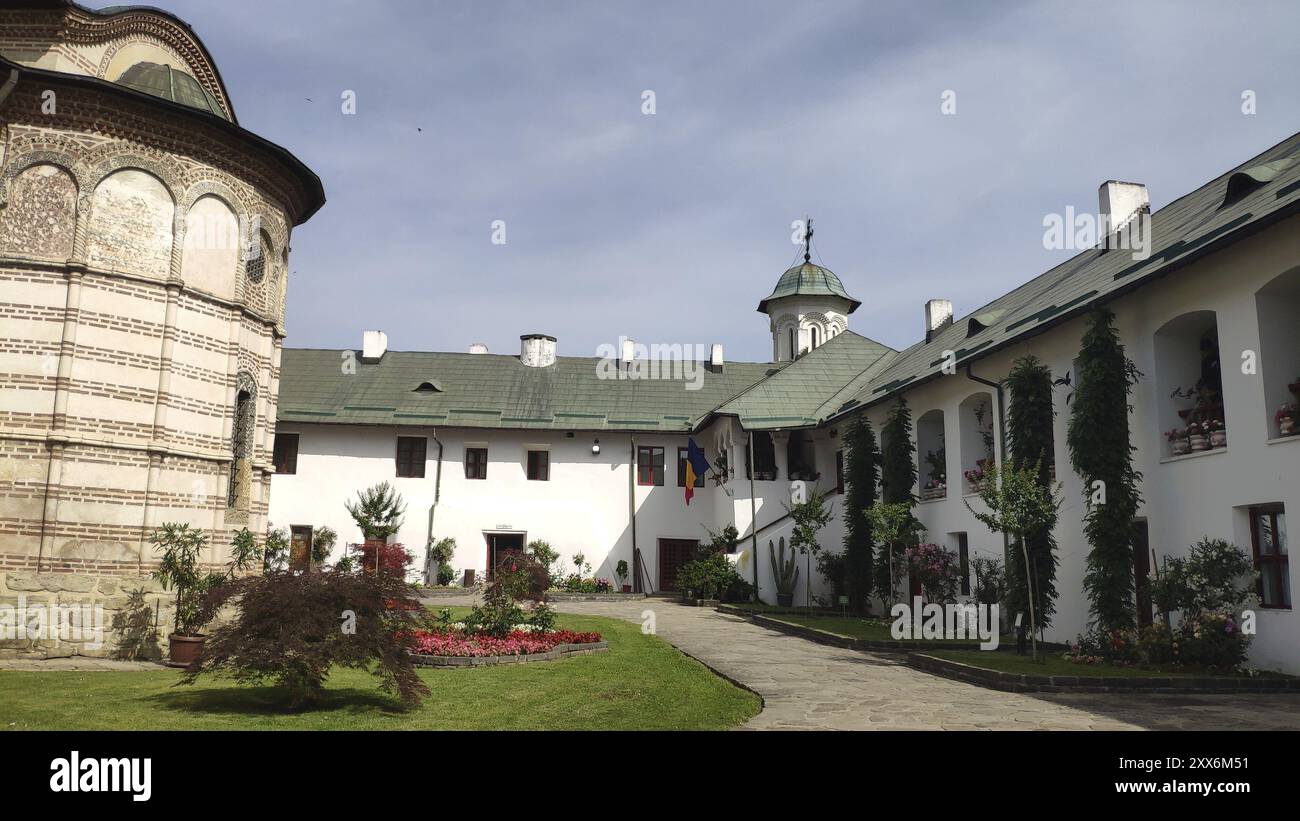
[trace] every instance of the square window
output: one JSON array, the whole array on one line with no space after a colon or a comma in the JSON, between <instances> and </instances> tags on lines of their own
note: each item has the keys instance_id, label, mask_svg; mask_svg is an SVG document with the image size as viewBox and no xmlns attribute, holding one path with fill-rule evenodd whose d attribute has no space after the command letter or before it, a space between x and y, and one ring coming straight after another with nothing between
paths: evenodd
<instances>
[{"instance_id":1,"label":"square window","mask_svg":"<svg viewBox=\"0 0 1300 821\"><path fill-rule=\"evenodd\" d=\"M527 479L533 481L549 481L549 452L545 450L528 450L527 455Z\"/></svg>"},{"instance_id":2,"label":"square window","mask_svg":"<svg viewBox=\"0 0 1300 821\"><path fill-rule=\"evenodd\" d=\"M427 446L427 439L423 437L411 437L399 436L397 440L396 459L396 476L404 478L423 478L425 474L425 466Z\"/></svg>"},{"instance_id":3,"label":"square window","mask_svg":"<svg viewBox=\"0 0 1300 821\"><path fill-rule=\"evenodd\" d=\"M664 486L664 462L665 456L663 447L644 446L638 446L638 485L647 486Z\"/></svg>"},{"instance_id":4,"label":"square window","mask_svg":"<svg viewBox=\"0 0 1300 821\"><path fill-rule=\"evenodd\" d=\"M464 464L466 480L486 480L488 457L488 448L466 448Z\"/></svg>"},{"instance_id":5,"label":"square window","mask_svg":"<svg viewBox=\"0 0 1300 821\"><path fill-rule=\"evenodd\" d=\"M299 433L276 433L274 438L273 453L273 461L275 474L296 474L296 466L299 444Z\"/></svg>"}]
</instances>

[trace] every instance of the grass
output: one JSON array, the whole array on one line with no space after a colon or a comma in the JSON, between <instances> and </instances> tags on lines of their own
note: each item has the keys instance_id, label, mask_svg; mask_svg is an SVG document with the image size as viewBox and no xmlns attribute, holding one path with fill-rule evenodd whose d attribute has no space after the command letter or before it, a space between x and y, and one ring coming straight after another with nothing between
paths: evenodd
<instances>
[{"instance_id":1,"label":"grass","mask_svg":"<svg viewBox=\"0 0 1300 821\"><path fill-rule=\"evenodd\" d=\"M643 635L638 624L613 619L562 614L558 626L580 631L598 631L609 642L609 652L544 662L475 668L420 668L419 673L433 693L410 712L377 689L377 679L365 672L339 669L331 673L323 702L311 709L294 713L281 712L283 692L275 687L242 687L224 679L204 679L194 686L174 686L181 675L175 670L55 672L0 671L0 729L138 729L445 730L511 729L564 730L637 729L714 730L737 726L759 712L759 698L728 683L657 637Z\"/></svg>"},{"instance_id":2,"label":"grass","mask_svg":"<svg viewBox=\"0 0 1300 821\"><path fill-rule=\"evenodd\" d=\"M1123 666L1106 664L1092 665L1076 664L1063 659L1060 653L1049 653L1036 663L1030 655L1021 655L1005 650L991 652L960 650L937 650L927 654L940 658L1007 673L1052 676L1103 677L1174 677L1178 678L1195 677L1202 678L1224 674L1173 666Z\"/></svg>"}]
</instances>

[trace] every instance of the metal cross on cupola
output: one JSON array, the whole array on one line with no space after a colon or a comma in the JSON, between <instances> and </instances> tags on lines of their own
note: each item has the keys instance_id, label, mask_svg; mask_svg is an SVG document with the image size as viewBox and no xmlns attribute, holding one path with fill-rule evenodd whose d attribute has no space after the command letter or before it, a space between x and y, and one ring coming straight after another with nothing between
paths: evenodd
<instances>
[{"instance_id":1,"label":"metal cross on cupola","mask_svg":"<svg viewBox=\"0 0 1300 821\"><path fill-rule=\"evenodd\" d=\"M804 243L805 247L804 254L805 263L810 262L810 246L813 233L813 226L811 217L806 217L806 223Z\"/></svg>"}]
</instances>

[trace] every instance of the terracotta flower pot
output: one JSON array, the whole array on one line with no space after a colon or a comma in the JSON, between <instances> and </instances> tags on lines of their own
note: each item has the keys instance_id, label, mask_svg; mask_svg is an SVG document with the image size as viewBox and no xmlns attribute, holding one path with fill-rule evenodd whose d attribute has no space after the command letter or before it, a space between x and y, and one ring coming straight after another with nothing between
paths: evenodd
<instances>
[{"instance_id":1,"label":"terracotta flower pot","mask_svg":"<svg viewBox=\"0 0 1300 821\"><path fill-rule=\"evenodd\" d=\"M199 659L207 636L184 636L172 633L169 637L169 651L167 665L171 667L186 668Z\"/></svg>"},{"instance_id":2,"label":"terracotta flower pot","mask_svg":"<svg viewBox=\"0 0 1300 821\"><path fill-rule=\"evenodd\" d=\"M632 593L632 585L628 584L624 584L620 586L622 593L627 594Z\"/></svg>"}]
</instances>

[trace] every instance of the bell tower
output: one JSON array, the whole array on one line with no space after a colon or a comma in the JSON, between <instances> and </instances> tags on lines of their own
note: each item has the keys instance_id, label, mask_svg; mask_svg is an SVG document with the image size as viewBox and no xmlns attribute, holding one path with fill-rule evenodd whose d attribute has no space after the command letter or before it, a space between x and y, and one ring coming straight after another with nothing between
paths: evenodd
<instances>
[{"instance_id":1,"label":"bell tower","mask_svg":"<svg viewBox=\"0 0 1300 821\"><path fill-rule=\"evenodd\" d=\"M839 278L830 270L811 262L812 222L810 217L806 222L803 262L789 269L782 274L771 294L759 303L758 311L768 315L773 344L773 362L785 363L820 346L830 339L848 329L848 316L862 304L848 294Z\"/></svg>"}]
</instances>

